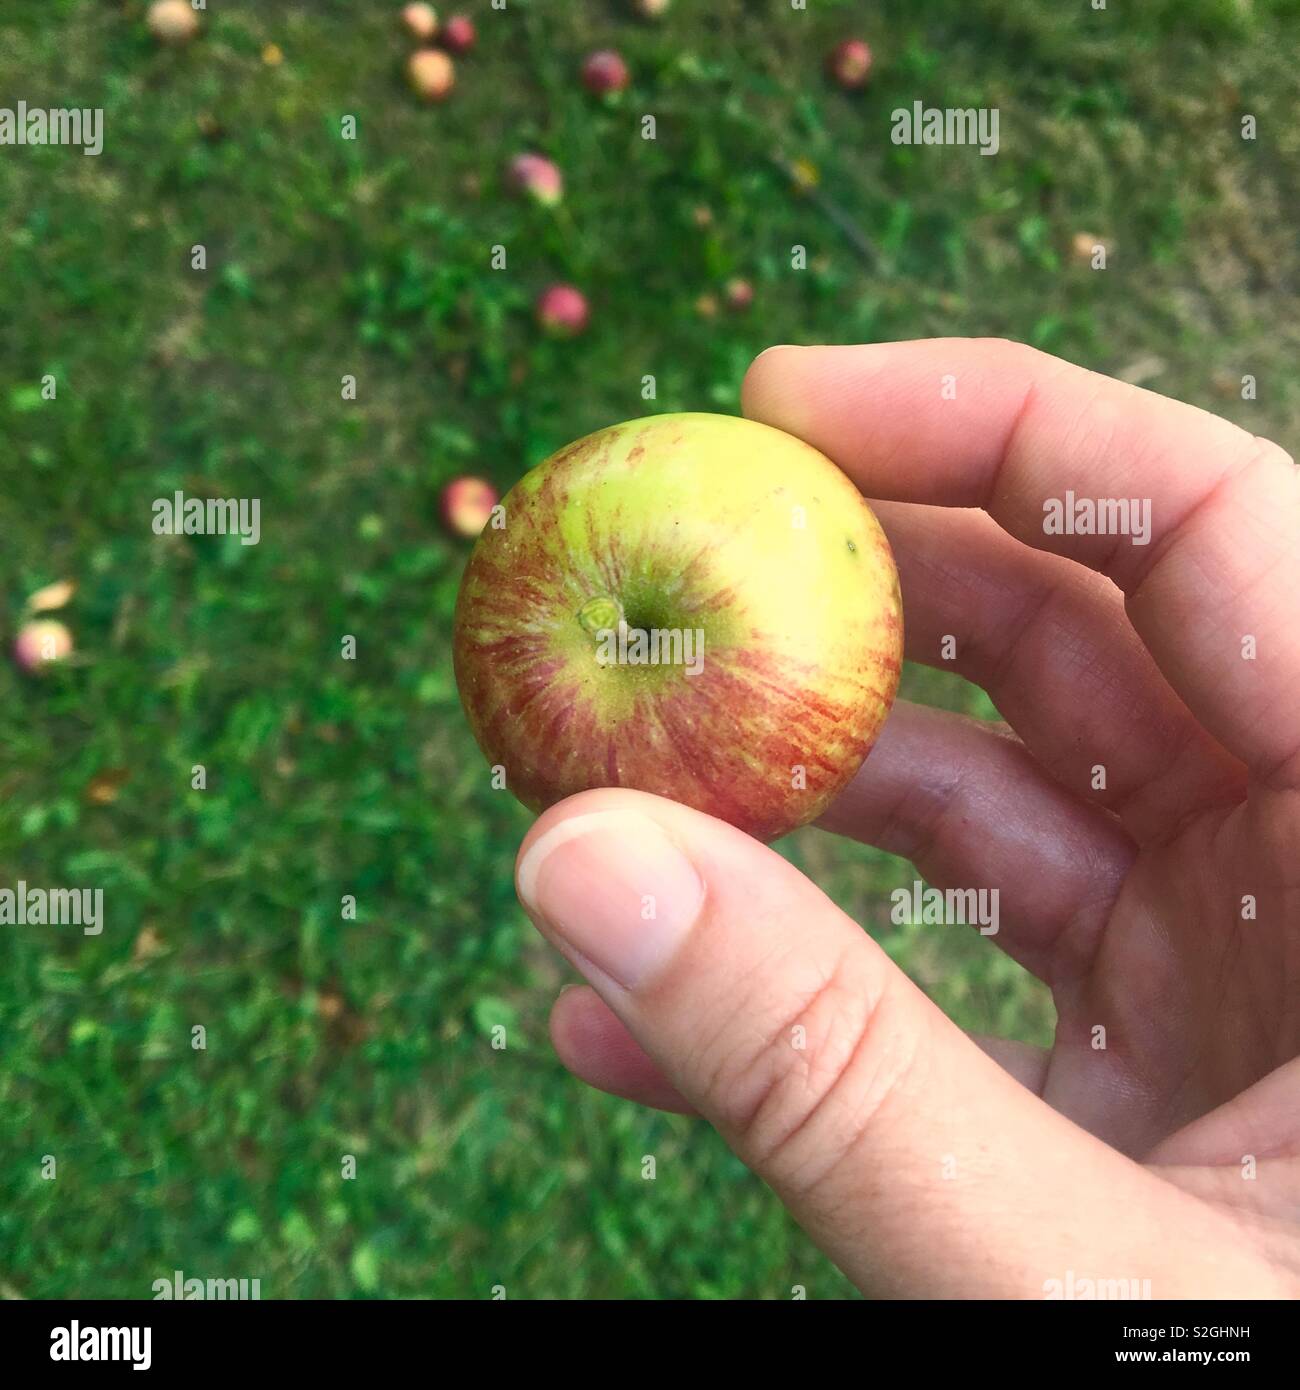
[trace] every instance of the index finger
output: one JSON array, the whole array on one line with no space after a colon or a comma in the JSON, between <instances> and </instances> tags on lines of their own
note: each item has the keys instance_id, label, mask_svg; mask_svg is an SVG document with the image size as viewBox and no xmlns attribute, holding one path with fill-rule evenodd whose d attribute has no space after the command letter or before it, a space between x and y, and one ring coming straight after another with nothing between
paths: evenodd
<instances>
[{"instance_id":1,"label":"index finger","mask_svg":"<svg viewBox=\"0 0 1300 1390\"><path fill-rule=\"evenodd\" d=\"M1215 737L1265 779L1288 785L1300 778L1300 706L1292 696L1300 677L1295 556L1300 546L1300 480L1284 451L1213 415L1004 340L936 339L878 345L770 349L750 366L743 393L745 414L800 436L833 458L869 497L984 509L1011 535L1035 548L1066 555L1110 577L1125 593L1128 616L1170 684Z\"/></svg>"}]
</instances>

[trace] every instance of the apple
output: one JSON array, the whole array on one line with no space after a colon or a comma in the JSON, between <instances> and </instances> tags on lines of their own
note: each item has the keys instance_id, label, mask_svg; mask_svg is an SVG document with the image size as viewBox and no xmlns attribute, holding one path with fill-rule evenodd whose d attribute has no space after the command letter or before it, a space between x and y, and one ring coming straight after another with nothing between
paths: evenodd
<instances>
[{"instance_id":1,"label":"apple","mask_svg":"<svg viewBox=\"0 0 1300 1390\"><path fill-rule=\"evenodd\" d=\"M73 648L73 638L68 628L57 620L42 619L28 622L21 627L14 644L13 653L16 663L24 672L35 675L44 674L53 666L67 659Z\"/></svg>"},{"instance_id":2,"label":"apple","mask_svg":"<svg viewBox=\"0 0 1300 1390\"><path fill-rule=\"evenodd\" d=\"M536 316L541 327L551 336L565 338L577 336L586 329L589 319L589 307L585 296L573 286L558 284L550 287L539 296L536 305Z\"/></svg>"},{"instance_id":3,"label":"apple","mask_svg":"<svg viewBox=\"0 0 1300 1390\"><path fill-rule=\"evenodd\" d=\"M666 13L670 5L670 0L633 0L633 9L638 16L645 19L658 19Z\"/></svg>"},{"instance_id":4,"label":"apple","mask_svg":"<svg viewBox=\"0 0 1300 1390\"><path fill-rule=\"evenodd\" d=\"M835 47L828 60L829 73L841 87L851 90L859 89L866 85L872 67L873 57L870 47L861 39L847 39Z\"/></svg>"},{"instance_id":5,"label":"apple","mask_svg":"<svg viewBox=\"0 0 1300 1390\"><path fill-rule=\"evenodd\" d=\"M150 32L159 42L175 45L187 43L197 34L199 27L199 17L188 0L157 0L148 10L146 20Z\"/></svg>"},{"instance_id":6,"label":"apple","mask_svg":"<svg viewBox=\"0 0 1300 1390\"><path fill-rule=\"evenodd\" d=\"M523 477L504 499L504 527L483 531L467 564L457 601L453 653L457 683L471 729L491 765L503 768L506 787L535 812L587 788L624 785L676 799L768 841L818 817L848 783L871 749L895 696L902 657L902 618L897 573L883 530L855 486L829 459L803 441L742 417L667 413L606 428L565 447Z\"/></svg>"},{"instance_id":7,"label":"apple","mask_svg":"<svg viewBox=\"0 0 1300 1390\"><path fill-rule=\"evenodd\" d=\"M487 524L499 499L498 493L492 485L481 478L468 476L455 479L442 488L440 508L444 523L451 532L460 537L471 539L478 536Z\"/></svg>"},{"instance_id":8,"label":"apple","mask_svg":"<svg viewBox=\"0 0 1300 1390\"><path fill-rule=\"evenodd\" d=\"M454 65L446 54L437 49L419 50L410 56L407 66L407 75L410 86L423 101L432 102L444 100L454 86Z\"/></svg>"},{"instance_id":9,"label":"apple","mask_svg":"<svg viewBox=\"0 0 1300 1390\"><path fill-rule=\"evenodd\" d=\"M552 161L541 155L533 153L525 153L515 157L508 166L507 179L512 188L531 197L542 206L553 207L561 201L563 193L563 180L560 170Z\"/></svg>"},{"instance_id":10,"label":"apple","mask_svg":"<svg viewBox=\"0 0 1300 1390\"><path fill-rule=\"evenodd\" d=\"M437 13L432 5L425 3L411 3L404 6L400 15L401 23L411 37L417 41L427 43L435 37L438 29Z\"/></svg>"},{"instance_id":11,"label":"apple","mask_svg":"<svg viewBox=\"0 0 1300 1390\"><path fill-rule=\"evenodd\" d=\"M455 15L448 19L443 31L441 41L449 51L458 55L468 52L473 48L476 42L476 31L471 19L462 15Z\"/></svg>"},{"instance_id":12,"label":"apple","mask_svg":"<svg viewBox=\"0 0 1300 1390\"><path fill-rule=\"evenodd\" d=\"M742 278L736 277L727 282L724 293L728 307L735 312L743 312L751 306L754 298L754 289L750 282Z\"/></svg>"},{"instance_id":13,"label":"apple","mask_svg":"<svg viewBox=\"0 0 1300 1390\"><path fill-rule=\"evenodd\" d=\"M1082 265L1091 266L1097 247L1102 248L1103 258L1109 256L1110 246L1103 237L1087 231L1081 231L1074 234L1071 240L1071 249L1073 260Z\"/></svg>"},{"instance_id":14,"label":"apple","mask_svg":"<svg viewBox=\"0 0 1300 1390\"><path fill-rule=\"evenodd\" d=\"M620 54L613 50L601 50L590 55L583 65L583 80L588 90L597 95L603 95L624 90L628 85L630 78L628 69Z\"/></svg>"}]
</instances>

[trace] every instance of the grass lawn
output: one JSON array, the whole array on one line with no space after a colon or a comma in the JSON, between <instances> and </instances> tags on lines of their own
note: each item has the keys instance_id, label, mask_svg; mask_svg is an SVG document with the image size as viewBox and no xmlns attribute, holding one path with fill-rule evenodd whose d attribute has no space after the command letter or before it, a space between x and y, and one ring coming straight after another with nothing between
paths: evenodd
<instances>
[{"instance_id":1,"label":"grass lawn","mask_svg":"<svg viewBox=\"0 0 1300 1390\"><path fill-rule=\"evenodd\" d=\"M403 86L396 5L372 0L210 0L200 40L175 52L150 41L140 0L49 0L0 6L0 105L103 107L105 150L0 146L0 637L7 647L30 592L65 576L81 586L65 613L80 660L39 683L0 663L0 885L102 886L107 924L98 938L64 927L0 927L0 1295L146 1297L161 1276L261 1278L263 1297L445 1296L592 1297L844 1297L853 1291L706 1127L585 1091L552 1058L544 1020L567 971L531 932L511 891L512 856L531 817L490 782L460 712L449 659L450 616L466 551L436 525L440 485L465 471L506 486L556 447L594 428L653 410L735 410L745 364L768 343L1005 334L1218 411L1293 447L1300 413L1297 0L1153 0L1098 9L1051 0L677 1L660 24L633 21L623 0L457 0L480 32L445 106L422 108ZM888 890L915 877L904 861L804 830L782 844L964 1026L1047 1042L1054 1020L1044 990L977 936L889 923ZM914 103L999 108L1001 151L891 145L890 111ZM261 499L262 542L152 534L152 501L173 494ZM544 340L531 318L534 296L556 279L581 285L593 304L591 330L572 343ZM546 152L563 167L567 198L551 213L505 195L502 166L524 148ZM877 52L871 87L846 95L825 79L824 54L855 32ZM630 91L602 103L577 80L585 53L620 48L634 73ZM952 676L908 669L905 695L992 716L987 698ZM1105 272L1078 262L1071 245L1084 230L1112 248ZM756 287L747 313L709 304L733 275ZM794 188L783 163L815 166L816 197Z\"/></svg>"}]
</instances>

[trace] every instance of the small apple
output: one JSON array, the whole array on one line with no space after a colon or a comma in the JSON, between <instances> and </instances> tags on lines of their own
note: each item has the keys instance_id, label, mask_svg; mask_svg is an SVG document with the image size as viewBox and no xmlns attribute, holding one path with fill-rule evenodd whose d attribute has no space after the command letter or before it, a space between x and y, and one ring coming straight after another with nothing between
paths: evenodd
<instances>
[{"instance_id":1,"label":"small apple","mask_svg":"<svg viewBox=\"0 0 1300 1390\"><path fill-rule=\"evenodd\" d=\"M450 58L438 49L419 50L411 56L406 67L409 85L424 102L439 102L445 99L454 86L454 67Z\"/></svg>"},{"instance_id":2,"label":"small apple","mask_svg":"<svg viewBox=\"0 0 1300 1390\"><path fill-rule=\"evenodd\" d=\"M458 686L471 729L491 764L505 769L505 784L534 811L588 788L625 785L669 797L730 822L766 841L820 816L855 773L872 747L894 699L902 657L902 619L897 574L884 532L855 486L829 459L804 442L755 421L707 414L667 414L612 426L571 444L525 475L505 497L505 526L482 532L465 570L456 608L453 653Z\"/></svg>"},{"instance_id":3,"label":"small apple","mask_svg":"<svg viewBox=\"0 0 1300 1390\"><path fill-rule=\"evenodd\" d=\"M432 5L425 3L411 3L404 6L400 14L400 20L407 33L418 42L427 43L434 38L438 30L438 22L436 12Z\"/></svg>"},{"instance_id":4,"label":"small apple","mask_svg":"<svg viewBox=\"0 0 1300 1390\"><path fill-rule=\"evenodd\" d=\"M847 39L835 47L828 60L828 68L832 77L842 87L849 90L860 89L866 85L872 67L873 57L870 47L861 39Z\"/></svg>"},{"instance_id":5,"label":"small apple","mask_svg":"<svg viewBox=\"0 0 1300 1390\"><path fill-rule=\"evenodd\" d=\"M199 17L188 0L155 0L148 10L146 21L151 34L160 42L172 45L182 45L194 38L199 28Z\"/></svg>"},{"instance_id":6,"label":"small apple","mask_svg":"<svg viewBox=\"0 0 1300 1390\"><path fill-rule=\"evenodd\" d=\"M632 0L632 8L639 17L652 20L662 17L670 7L670 0Z\"/></svg>"},{"instance_id":7,"label":"small apple","mask_svg":"<svg viewBox=\"0 0 1300 1390\"><path fill-rule=\"evenodd\" d=\"M507 181L513 189L530 197L543 206L553 207L561 201L563 194L563 178L557 166L544 156L533 153L525 153L515 157L508 166Z\"/></svg>"},{"instance_id":8,"label":"small apple","mask_svg":"<svg viewBox=\"0 0 1300 1390\"><path fill-rule=\"evenodd\" d=\"M589 321L589 307L585 296L573 286L560 284L549 287L537 300L536 315L540 326L551 336L566 338L576 336L585 330Z\"/></svg>"},{"instance_id":9,"label":"small apple","mask_svg":"<svg viewBox=\"0 0 1300 1390\"><path fill-rule=\"evenodd\" d=\"M630 78L629 70L620 54L613 50L601 50L590 55L583 65L583 81L588 90L598 96L621 91L628 86Z\"/></svg>"},{"instance_id":10,"label":"small apple","mask_svg":"<svg viewBox=\"0 0 1300 1390\"><path fill-rule=\"evenodd\" d=\"M57 620L42 619L28 622L20 628L12 651L17 664L26 674L43 675L53 666L66 660L73 650L73 638L68 628Z\"/></svg>"},{"instance_id":11,"label":"small apple","mask_svg":"<svg viewBox=\"0 0 1300 1390\"><path fill-rule=\"evenodd\" d=\"M493 508L498 504L499 496L495 488L483 479L467 476L450 481L441 491L440 508L443 522L451 532L460 537L471 539L479 535L490 520Z\"/></svg>"},{"instance_id":12,"label":"small apple","mask_svg":"<svg viewBox=\"0 0 1300 1390\"><path fill-rule=\"evenodd\" d=\"M751 282L736 276L727 282L724 293L728 308L735 312L743 312L751 306L754 298L754 290Z\"/></svg>"},{"instance_id":13,"label":"small apple","mask_svg":"<svg viewBox=\"0 0 1300 1390\"><path fill-rule=\"evenodd\" d=\"M1103 264L1110 251L1110 246L1103 238L1086 230L1075 233L1071 240L1071 251L1073 259L1081 265L1091 266L1098 249L1102 251Z\"/></svg>"},{"instance_id":14,"label":"small apple","mask_svg":"<svg viewBox=\"0 0 1300 1390\"><path fill-rule=\"evenodd\" d=\"M451 52L458 55L469 52L476 44L476 30L471 20L463 15L454 15L448 19L442 33L441 42Z\"/></svg>"}]
</instances>

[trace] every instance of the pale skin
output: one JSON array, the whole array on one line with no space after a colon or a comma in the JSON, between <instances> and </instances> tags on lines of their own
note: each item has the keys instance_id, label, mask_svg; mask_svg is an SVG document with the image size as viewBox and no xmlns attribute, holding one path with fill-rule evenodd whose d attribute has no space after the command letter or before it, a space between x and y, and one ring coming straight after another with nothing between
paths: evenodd
<instances>
[{"instance_id":1,"label":"pale skin","mask_svg":"<svg viewBox=\"0 0 1300 1390\"><path fill-rule=\"evenodd\" d=\"M931 885L1000 889L1000 932L989 939L1052 987L1060 1022L1052 1050L964 1035L822 892L774 852L729 826L674 803L625 789L587 792L545 812L520 848L519 891L534 922L591 982L562 994L552 1014L552 1040L568 1069L591 1085L656 1107L700 1113L785 1202L795 1218L858 1286L874 1296L1042 1298L1054 1279L1149 1279L1151 1297L1297 1297L1300 1282L1300 481L1285 452L1217 417L1005 341L935 340L861 347L774 348L754 362L744 386L745 413L807 439L838 463L876 507L900 566L908 658L959 672L987 690L1007 722L998 726L900 702L863 769L821 824L910 859ZM1044 534L1043 502L1076 497L1151 499L1151 536Z\"/></svg>"}]
</instances>

